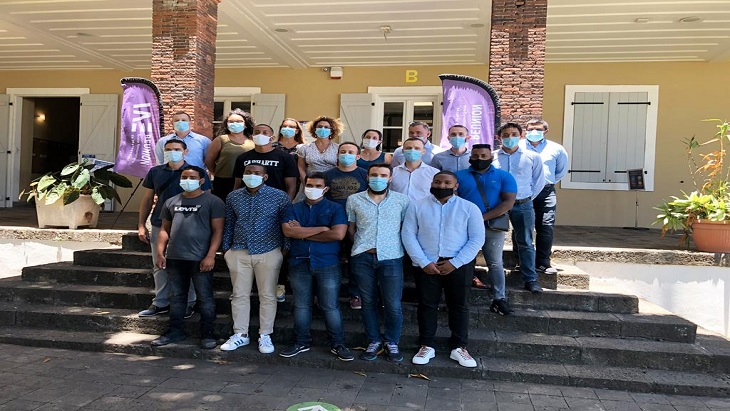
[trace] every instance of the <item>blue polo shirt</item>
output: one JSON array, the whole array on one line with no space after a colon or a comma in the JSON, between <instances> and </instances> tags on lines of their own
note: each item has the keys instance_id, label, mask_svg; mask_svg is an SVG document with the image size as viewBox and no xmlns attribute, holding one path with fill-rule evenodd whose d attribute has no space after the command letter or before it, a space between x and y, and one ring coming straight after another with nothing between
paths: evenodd
<instances>
[{"instance_id":1,"label":"blue polo shirt","mask_svg":"<svg viewBox=\"0 0 730 411\"><path fill-rule=\"evenodd\" d=\"M330 227L337 225L347 225L348 221L344 207L323 197L322 201L310 206L306 201L295 203L285 215L281 222L286 223L292 220L297 220L302 227L319 227L323 226ZM308 262L311 269L322 268L340 264L340 241L321 242L302 239L291 239L291 246L289 260L292 266Z\"/></svg>"},{"instance_id":2,"label":"blue polo shirt","mask_svg":"<svg viewBox=\"0 0 730 411\"><path fill-rule=\"evenodd\" d=\"M502 201L500 197L501 193L517 193L517 184L515 178L507 172L491 166L484 174L479 174L471 168L457 172L458 187L457 191L459 196L475 204L479 207L482 214L487 213L480 191L476 185L476 181L474 175L478 176L481 185L485 193L488 203L488 209L494 208Z\"/></svg>"},{"instance_id":3,"label":"blue polo shirt","mask_svg":"<svg viewBox=\"0 0 730 411\"><path fill-rule=\"evenodd\" d=\"M162 222L160 216L161 210L165 202L170 198L185 191L180 187L180 177L182 173L182 169L189 165L186 161L178 170L173 170L167 163L153 167L148 172L143 181L142 186L153 190L158 199L152 211L151 220L152 227L161 227ZM211 186L207 173L201 190L210 190L212 186Z\"/></svg>"}]
</instances>

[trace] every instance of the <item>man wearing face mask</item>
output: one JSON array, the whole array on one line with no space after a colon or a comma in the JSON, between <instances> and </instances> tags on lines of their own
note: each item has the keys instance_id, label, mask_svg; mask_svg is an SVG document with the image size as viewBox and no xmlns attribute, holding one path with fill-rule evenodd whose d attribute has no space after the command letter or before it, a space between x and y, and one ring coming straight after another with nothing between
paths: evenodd
<instances>
[{"instance_id":1,"label":"man wearing face mask","mask_svg":"<svg viewBox=\"0 0 730 411\"><path fill-rule=\"evenodd\" d=\"M455 173L458 171L468 169L470 165L469 163L470 153L467 143L471 138L468 129L462 125L454 125L449 128L449 141L453 148L434 155L430 165L442 171L447 170Z\"/></svg>"},{"instance_id":2,"label":"man wearing face mask","mask_svg":"<svg viewBox=\"0 0 730 411\"><path fill-rule=\"evenodd\" d=\"M401 300L403 284L402 258L404 253L400 237L400 229L409 201L408 197L388 189L391 178L391 168L387 163L372 164L368 170L368 190L351 195L347 200L346 207L349 224L348 233L353 240L351 263L351 269L356 280L362 300L362 321L368 340L367 349L359 358L369 361L376 360L381 349L384 345L386 357L390 362L401 362L403 358L398 346L402 329L402 317ZM380 305L377 300L380 295L384 309L384 333L381 334L378 316Z\"/></svg>"},{"instance_id":3,"label":"man wearing face mask","mask_svg":"<svg viewBox=\"0 0 730 411\"><path fill-rule=\"evenodd\" d=\"M296 195L298 172L296 161L293 156L282 150L276 149L272 144L275 138L273 129L269 125L263 124L259 124L254 127L252 139L255 145L254 149L240 155L236 160L233 173L234 179L234 190L243 187L242 178L245 167L251 164L260 164L266 167L268 176L265 184L269 186L286 192L290 199L294 199Z\"/></svg>"},{"instance_id":4,"label":"man wearing face mask","mask_svg":"<svg viewBox=\"0 0 730 411\"><path fill-rule=\"evenodd\" d=\"M548 123L541 119L532 119L527 122L526 129L526 140L523 140L525 148L539 154L544 166L546 184L538 196L533 199L533 206L535 211L536 249L536 271L555 275L558 271L551 265L550 257L552 252L553 232L557 203L555 185L567 174L569 162L567 153L563 146L555 142L546 139L545 136L548 132Z\"/></svg>"},{"instance_id":5,"label":"man wearing face mask","mask_svg":"<svg viewBox=\"0 0 730 411\"><path fill-rule=\"evenodd\" d=\"M290 213L291 203L288 196L282 191L263 184L269 176L266 167L253 162L245 167L242 178L246 188L232 191L228 196L226 202L226 217L221 249L225 252L224 258L229 269L233 289L231 301L234 334L220 348L224 351L231 351L250 343L249 333L250 313L250 298L253 281L256 280L259 302L259 336L258 345L260 353L269 354L274 352L274 346L270 336L273 331L277 308L276 290L278 278L283 258L282 249L284 239L281 228L281 222Z\"/></svg>"},{"instance_id":6,"label":"man wearing face mask","mask_svg":"<svg viewBox=\"0 0 730 411\"><path fill-rule=\"evenodd\" d=\"M482 252L487 264L490 281L492 285L493 300L490 310L504 316L513 312L508 303L506 296L505 278L503 264L503 252L505 236L505 232L489 228L488 221L506 214L513 206L518 188L515 179L507 172L498 169L493 166L491 146L487 144L475 144L472 148L470 159L470 168L456 173L458 181L458 192L459 196L475 204L480 210L485 226L485 239Z\"/></svg>"},{"instance_id":7,"label":"man wearing face mask","mask_svg":"<svg viewBox=\"0 0 730 411\"><path fill-rule=\"evenodd\" d=\"M409 138L403 144L403 154L406 162L398 166L393 169L393 175L391 185L391 190L405 194L413 201L417 201L430 195L430 188L433 176L437 174L439 170L426 164L422 159L425 152L424 142L418 138Z\"/></svg>"},{"instance_id":8,"label":"man wearing face mask","mask_svg":"<svg viewBox=\"0 0 730 411\"><path fill-rule=\"evenodd\" d=\"M306 199L290 208L288 213L281 222L283 234L292 239L289 260L289 278L294 298L294 322L295 340L292 346L280 352L280 356L288 358L309 350L312 343L311 330L313 294L313 283L316 282L318 304L324 314L325 323L330 340L331 352L341 361L352 361L354 357L346 346L338 300L341 278L340 255L340 241L345 237L347 230L347 219L344 207L325 198L325 194L328 190L324 174L315 172L306 177L304 192Z\"/></svg>"},{"instance_id":9,"label":"man wearing face mask","mask_svg":"<svg viewBox=\"0 0 730 411\"><path fill-rule=\"evenodd\" d=\"M408 138L417 138L423 142L424 146L424 153L422 156L422 161L429 165L434 155L444 151L441 147L432 144L429 140L431 133L429 125L420 121L415 121L409 124L408 133ZM406 160L404 153L404 147L400 147L395 150L391 163L391 167L394 168L404 163Z\"/></svg>"},{"instance_id":10,"label":"man wearing face mask","mask_svg":"<svg viewBox=\"0 0 730 411\"><path fill-rule=\"evenodd\" d=\"M158 266L157 253L158 239L162 224L160 216L163 204L170 198L184 191L180 184L180 180L183 168L188 165L185 159L187 152L187 146L183 140L172 139L165 144L163 157L166 164L155 166L149 170L142 184L145 190L140 205L138 219L138 236L142 242L151 244L155 296L149 308L138 313L139 317L149 317L168 312L170 308L169 296L171 291L166 270ZM185 318L192 316L196 298L194 288L191 284L188 300L188 307ZM202 190L210 190L211 186L206 175L203 185ZM151 224L151 231L147 229L146 222L152 211L150 220ZM155 196L157 196L157 202L153 204Z\"/></svg>"},{"instance_id":11,"label":"man wearing face mask","mask_svg":"<svg viewBox=\"0 0 730 411\"><path fill-rule=\"evenodd\" d=\"M465 348L468 342L469 308L468 303L471 280L473 276L476 257L485 240L485 230L481 212L477 206L467 200L454 196L458 185L456 175L449 171L441 171L434 176L430 190L431 195L409 206L403 225L401 235L404 247L416 266L414 270L418 300L419 351L412 359L413 364L424 365L435 356L435 339L439 306L443 289L449 315L450 341L450 358L465 367L472 368L478 365Z\"/></svg>"},{"instance_id":12,"label":"man wearing face mask","mask_svg":"<svg viewBox=\"0 0 730 411\"><path fill-rule=\"evenodd\" d=\"M172 118L174 133L161 138L156 144L155 149L155 153L157 164L164 164L164 147L167 141L172 140L184 141L189 150L186 156L186 163L205 169L205 159L208 148L211 143L211 139L205 136L195 133L190 129L191 119L187 113L181 111L174 114Z\"/></svg>"},{"instance_id":13,"label":"man wearing face mask","mask_svg":"<svg viewBox=\"0 0 730 411\"><path fill-rule=\"evenodd\" d=\"M171 287L169 328L166 333L151 342L152 346L162 346L185 339L184 320L188 291L192 283L199 302L201 334L201 347L207 349L215 348L216 340L214 336L215 306L213 283L213 270L215 263L215 255L221 244L225 213L225 205L222 200L209 192L202 191L201 187L205 180L205 171L198 167L190 165L182 168L179 185L185 191L169 199L164 203L161 213L162 225L156 250L158 268L167 270Z\"/></svg>"},{"instance_id":14,"label":"man wearing face mask","mask_svg":"<svg viewBox=\"0 0 730 411\"><path fill-rule=\"evenodd\" d=\"M502 147L495 152L494 167L509 172L515 179L517 183L517 196L509 215L513 230L514 247L518 250L520 269L525 285L525 289L534 293L542 293L542 288L538 285L535 263L535 248L533 242L533 229L535 225L535 214L533 206L533 201L541 192L545 184L545 177L543 164L539 154L520 146L519 141L522 134L522 127L516 123L507 123L500 127L497 133L497 138L502 142Z\"/></svg>"}]
</instances>

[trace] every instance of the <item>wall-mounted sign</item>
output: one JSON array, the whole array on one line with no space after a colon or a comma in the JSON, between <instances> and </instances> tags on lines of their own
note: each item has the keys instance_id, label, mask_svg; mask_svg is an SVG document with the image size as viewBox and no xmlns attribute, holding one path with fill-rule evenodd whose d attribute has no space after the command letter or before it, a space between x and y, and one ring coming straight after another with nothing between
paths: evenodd
<instances>
[{"instance_id":1,"label":"wall-mounted sign","mask_svg":"<svg viewBox=\"0 0 730 411\"><path fill-rule=\"evenodd\" d=\"M416 83L418 80L418 70L414 70L410 69L412 70L406 70L405 73L405 82L408 83Z\"/></svg>"}]
</instances>

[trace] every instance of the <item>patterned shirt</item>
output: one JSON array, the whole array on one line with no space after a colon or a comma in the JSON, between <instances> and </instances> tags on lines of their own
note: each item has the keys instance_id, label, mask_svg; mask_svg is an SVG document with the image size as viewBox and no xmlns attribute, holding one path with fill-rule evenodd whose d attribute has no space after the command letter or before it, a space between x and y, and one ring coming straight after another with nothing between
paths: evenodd
<instances>
[{"instance_id":1,"label":"patterned shirt","mask_svg":"<svg viewBox=\"0 0 730 411\"><path fill-rule=\"evenodd\" d=\"M332 168L337 166L338 152L338 144L331 141L324 153L321 153L314 141L310 143L299 146L297 150L297 156L305 161L307 166L306 170L306 174L310 174L314 172L324 172Z\"/></svg>"},{"instance_id":2,"label":"patterned shirt","mask_svg":"<svg viewBox=\"0 0 730 411\"><path fill-rule=\"evenodd\" d=\"M236 250L247 249L250 255L266 253L284 245L284 239L280 223L286 215L291 213L291 205L288 195L283 191L264 185L253 195L245 188L235 190L229 194L226 200L226 217L221 248L225 251L231 249Z\"/></svg>"},{"instance_id":3,"label":"patterned shirt","mask_svg":"<svg viewBox=\"0 0 730 411\"><path fill-rule=\"evenodd\" d=\"M351 255L357 255L374 248L377 250L377 257L379 261L401 258L404 254L400 236L400 229L410 200L406 195L389 190L383 200L378 205L369 197L369 191L365 191L351 195L348 199L346 205L348 221L356 223L356 229Z\"/></svg>"}]
</instances>

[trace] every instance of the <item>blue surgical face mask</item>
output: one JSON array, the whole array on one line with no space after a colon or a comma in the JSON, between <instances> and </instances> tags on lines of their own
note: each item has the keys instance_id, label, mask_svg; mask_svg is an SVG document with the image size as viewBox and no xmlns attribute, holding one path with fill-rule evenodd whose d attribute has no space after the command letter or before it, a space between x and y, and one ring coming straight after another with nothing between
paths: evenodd
<instances>
[{"instance_id":1,"label":"blue surgical face mask","mask_svg":"<svg viewBox=\"0 0 730 411\"><path fill-rule=\"evenodd\" d=\"M356 155L354 154L341 154L338 156L338 160L340 164L346 167L352 165L356 160Z\"/></svg>"},{"instance_id":2,"label":"blue surgical face mask","mask_svg":"<svg viewBox=\"0 0 730 411\"><path fill-rule=\"evenodd\" d=\"M544 139L544 131L542 130L529 130L526 135L526 139L531 142L538 142Z\"/></svg>"},{"instance_id":3,"label":"blue surgical face mask","mask_svg":"<svg viewBox=\"0 0 730 411\"><path fill-rule=\"evenodd\" d=\"M190 130L190 125L188 121L178 121L174 123L174 129L179 132L186 132Z\"/></svg>"},{"instance_id":4,"label":"blue surgical face mask","mask_svg":"<svg viewBox=\"0 0 730 411\"><path fill-rule=\"evenodd\" d=\"M176 163L182 160L183 160L183 152L181 151L164 151L163 156L164 162L166 163L171 162Z\"/></svg>"},{"instance_id":5,"label":"blue surgical face mask","mask_svg":"<svg viewBox=\"0 0 730 411\"><path fill-rule=\"evenodd\" d=\"M518 146L519 142L519 137L503 137L502 140L502 145L508 149L512 149Z\"/></svg>"},{"instance_id":6,"label":"blue surgical face mask","mask_svg":"<svg viewBox=\"0 0 730 411\"><path fill-rule=\"evenodd\" d=\"M369 184L368 184L370 189L375 192L380 192L384 190L388 187L388 178L382 177L369 177Z\"/></svg>"},{"instance_id":7,"label":"blue surgical face mask","mask_svg":"<svg viewBox=\"0 0 730 411\"><path fill-rule=\"evenodd\" d=\"M454 148L459 149L463 147L466 143L466 137L455 136L449 138L450 143Z\"/></svg>"},{"instance_id":8,"label":"blue surgical face mask","mask_svg":"<svg viewBox=\"0 0 730 411\"><path fill-rule=\"evenodd\" d=\"M420 150L414 150L408 149L410 150L404 150L403 153L406 160L412 162L417 161L421 158L422 154Z\"/></svg>"},{"instance_id":9,"label":"blue surgical face mask","mask_svg":"<svg viewBox=\"0 0 730 411\"><path fill-rule=\"evenodd\" d=\"M230 132L235 133L239 133L243 132L244 128L244 123L234 122L232 123L228 123L228 128Z\"/></svg>"},{"instance_id":10,"label":"blue surgical face mask","mask_svg":"<svg viewBox=\"0 0 730 411\"><path fill-rule=\"evenodd\" d=\"M282 127L280 130L281 135L286 138L293 138L296 133L296 129L295 129L291 127Z\"/></svg>"},{"instance_id":11,"label":"blue surgical face mask","mask_svg":"<svg viewBox=\"0 0 730 411\"><path fill-rule=\"evenodd\" d=\"M184 191L188 192L192 192L197 190L200 186L200 182L199 180L187 179L181 179L180 181L180 185L183 189Z\"/></svg>"},{"instance_id":12,"label":"blue surgical face mask","mask_svg":"<svg viewBox=\"0 0 730 411\"><path fill-rule=\"evenodd\" d=\"M316 128L315 133L319 138L329 138L331 134L331 129L323 127L318 127L320 128Z\"/></svg>"},{"instance_id":13,"label":"blue surgical face mask","mask_svg":"<svg viewBox=\"0 0 730 411\"><path fill-rule=\"evenodd\" d=\"M252 189L260 186L263 182L263 176L250 174L246 174L248 175L243 175L242 179L244 183L248 188L252 188Z\"/></svg>"}]
</instances>

